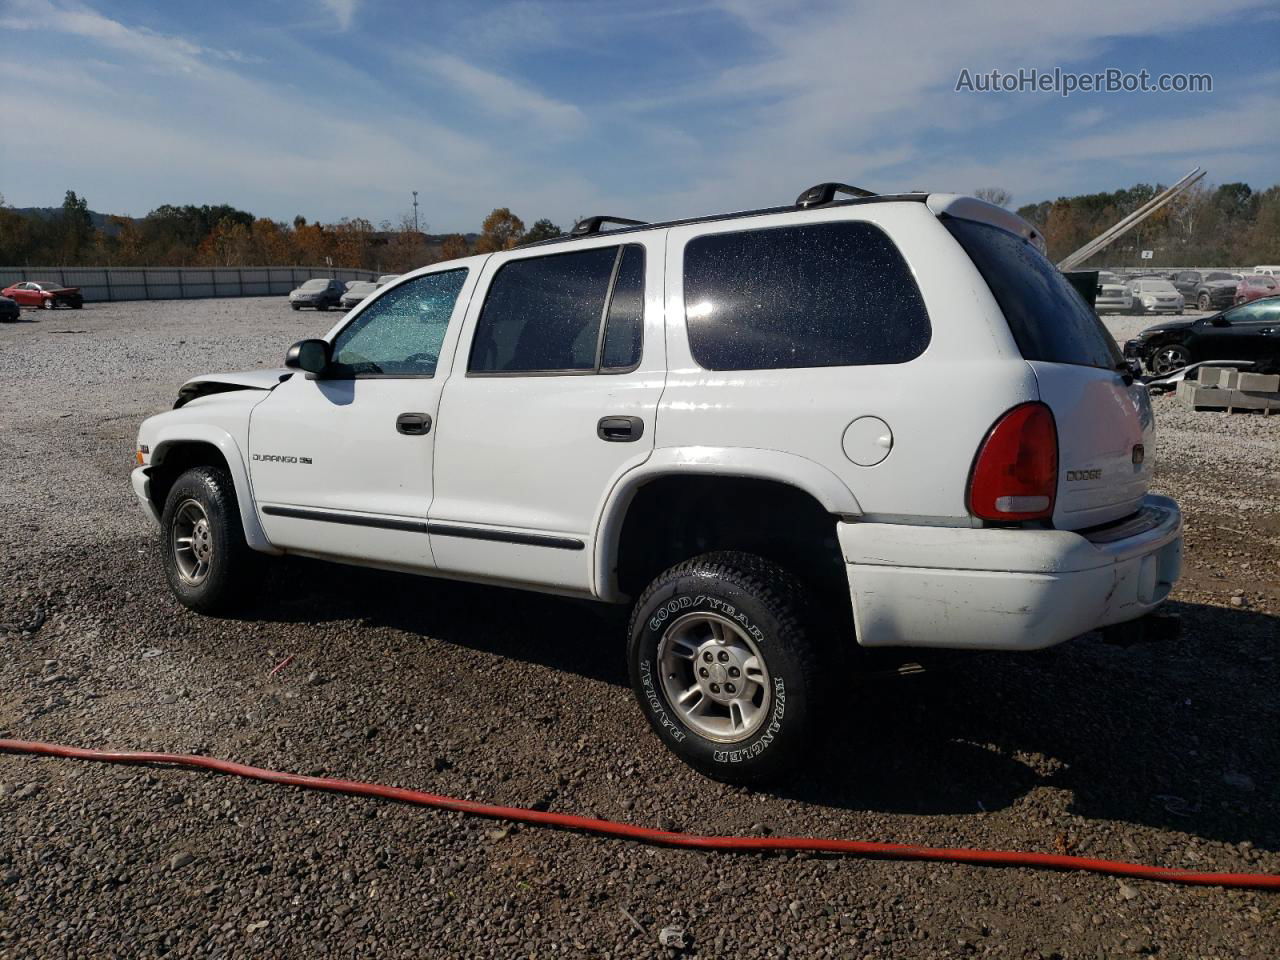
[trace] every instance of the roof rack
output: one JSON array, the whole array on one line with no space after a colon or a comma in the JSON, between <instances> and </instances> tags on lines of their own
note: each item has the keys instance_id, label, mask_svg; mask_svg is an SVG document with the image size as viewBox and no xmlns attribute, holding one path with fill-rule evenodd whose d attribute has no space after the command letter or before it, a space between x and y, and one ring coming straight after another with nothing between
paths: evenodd
<instances>
[{"instance_id":1,"label":"roof rack","mask_svg":"<svg viewBox=\"0 0 1280 960\"><path fill-rule=\"evenodd\" d=\"M858 187L841 183L829 182L816 185L802 192L796 200L795 205L802 208L806 208L831 202L837 193L859 198L868 198L878 196L875 192Z\"/></svg>"},{"instance_id":2,"label":"roof rack","mask_svg":"<svg viewBox=\"0 0 1280 960\"><path fill-rule=\"evenodd\" d=\"M614 224L622 226L639 226L646 225L645 221L603 215L585 218L574 225L569 232L569 236L577 237L591 235L600 233L604 224Z\"/></svg>"}]
</instances>

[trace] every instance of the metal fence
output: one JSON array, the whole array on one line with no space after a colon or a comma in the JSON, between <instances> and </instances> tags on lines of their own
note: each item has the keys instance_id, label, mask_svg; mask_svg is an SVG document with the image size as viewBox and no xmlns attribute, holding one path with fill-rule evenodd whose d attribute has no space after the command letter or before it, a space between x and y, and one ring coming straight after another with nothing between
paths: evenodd
<instances>
[{"instance_id":1,"label":"metal fence","mask_svg":"<svg viewBox=\"0 0 1280 960\"><path fill-rule=\"evenodd\" d=\"M97 301L262 296L287 294L307 279L319 277L343 280L375 280L378 274L367 270L319 267L0 267L0 289L27 280L57 282L67 287L79 287L85 301Z\"/></svg>"}]
</instances>

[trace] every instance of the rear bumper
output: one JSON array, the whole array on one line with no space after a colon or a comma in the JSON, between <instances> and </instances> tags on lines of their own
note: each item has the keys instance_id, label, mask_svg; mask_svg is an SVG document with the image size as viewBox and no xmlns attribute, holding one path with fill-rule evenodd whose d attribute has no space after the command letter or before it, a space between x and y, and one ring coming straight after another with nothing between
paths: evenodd
<instances>
[{"instance_id":1,"label":"rear bumper","mask_svg":"<svg viewBox=\"0 0 1280 960\"><path fill-rule=\"evenodd\" d=\"M1033 650L1055 645L1094 629L1135 619L1155 609L1166 599L1181 571L1182 519L1177 503L1165 497L1147 496L1140 512L1130 519L1090 533L1044 530L951 528L852 522L838 524L838 535L846 563L859 643L867 647L896 646L1000 650Z\"/></svg>"},{"instance_id":2,"label":"rear bumper","mask_svg":"<svg viewBox=\"0 0 1280 960\"><path fill-rule=\"evenodd\" d=\"M131 473L131 486L141 506L150 519L158 526L160 519L150 496L150 486L149 467L137 467Z\"/></svg>"}]
</instances>

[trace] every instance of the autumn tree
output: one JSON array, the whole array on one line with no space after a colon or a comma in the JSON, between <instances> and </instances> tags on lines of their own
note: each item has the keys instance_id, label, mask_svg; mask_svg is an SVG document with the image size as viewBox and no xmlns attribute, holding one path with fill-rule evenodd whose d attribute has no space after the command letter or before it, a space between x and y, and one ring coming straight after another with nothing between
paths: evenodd
<instances>
[{"instance_id":1,"label":"autumn tree","mask_svg":"<svg viewBox=\"0 0 1280 960\"><path fill-rule=\"evenodd\" d=\"M483 222L481 234L476 243L475 249L476 253L489 253L512 249L520 242L524 232L524 223L507 208L496 208Z\"/></svg>"},{"instance_id":2,"label":"autumn tree","mask_svg":"<svg viewBox=\"0 0 1280 960\"><path fill-rule=\"evenodd\" d=\"M523 237L521 242L526 244L554 238L562 235L562 229L547 218L537 220Z\"/></svg>"},{"instance_id":3,"label":"autumn tree","mask_svg":"<svg viewBox=\"0 0 1280 960\"><path fill-rule=\"evenodd\" d=\"M61 233L61 251L63 262L71 263L79 262L81 254L92 242L94 229L86 198L78 197L73 190L67 190L65 196L59 226Z\"/></svg>"},{"instance_id":4,"label":"autumn tree","mask_svg":"<svg viewBox=\"0 0 1280 960\"><path fill-rule=\"evenodd\" d=\"M444 237L441 248L441 260L451 260L469 256L471 251L464 236L456 233Z\"/></svg>"},{"instance_id":5,"label":"autumn tree","mask_svg":"<svg viewBox=\"0 0 1280 960\"><path fill-rule=\"evenodd\" d=\"M985 187L975 190L974 194L977 198L1001 207L1007 207L1013 198L1011 193L1003 188L999 187Z\"/></svg>"}]
</instances>

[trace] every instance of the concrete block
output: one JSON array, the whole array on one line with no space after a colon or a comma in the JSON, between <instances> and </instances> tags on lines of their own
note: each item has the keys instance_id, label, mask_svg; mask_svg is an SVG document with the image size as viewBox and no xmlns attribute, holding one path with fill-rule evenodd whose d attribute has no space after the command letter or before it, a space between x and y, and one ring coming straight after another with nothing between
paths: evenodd
<instances>
[{"instance_id":1,"label":"concrete block","mask_svg":"<svg viewBox=\"0 0 1280 960\"><path fill-rule=\"evenodd\" d=\"M1262 374L1242 372L1238 376L1237 390L1267 393L1275 393L1280 392L1280 374Z\"/></svg>"},{"instance_id":2,"label":"concrete block","mask_svg":"<svg viewBox=\"0 0 1280 960\"><path fill-rule=\"evenodd\" d=\"M1198 372L1198 381L1201 386L1208 387L1214 387L1225 386L1223 380L1228 373L1236 373L1236 368L1210 367L1201 367Z\"/></svg>"}]
</instances>

